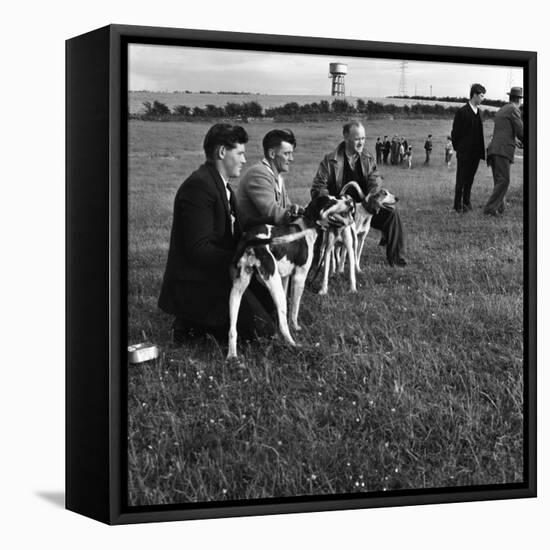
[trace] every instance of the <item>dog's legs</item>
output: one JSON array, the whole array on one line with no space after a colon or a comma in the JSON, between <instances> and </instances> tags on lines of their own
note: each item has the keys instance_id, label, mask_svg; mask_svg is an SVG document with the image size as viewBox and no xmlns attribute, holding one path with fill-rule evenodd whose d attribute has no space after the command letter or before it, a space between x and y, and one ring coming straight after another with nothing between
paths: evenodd
<instances>
[{"instance_id":1,"label":"dog's legs","mask_svg":"<svg viewBox=\"0 0 550 550\"><path fill-rule=\"evenodd\" d=\"M343 237L344 243L348 253L350 262L350 291L355 293L356 289L356 262L354 249L353 242L353 238L350 227L346 227L343 232Z\"/></svg>"},{"instance_id":2,"label":"dog's legs","mask_svg":"<svg viewBox=\"0 0 550 550\"><path fill-rule=\"evenodd\" d=\"M291 323L294 330L298 331L302 330L298 322L298 316L301 298L303 293L306 278L308 270L297 270L292 281L290 303L290 313Z\"/></svg>"},{"instance_id":3,"label":"dog's legs","mask_svg":"<svg viewBox=\"0 0 550 550\"><path fill-rule=\"evenodd\" d=\"M243 294L249 285L252 275L251 269L240 265L237 268L237 275L234 280L229 299L229 309L230 325L228 339L228 350L227 359L229 359L237 357L237 324L238 314Z\"/></svg>"},{"instance_id":4,"label":"dog's legs","mask_svg":"<svg viewBox=\"0 0 550 550\"><path fill-rule=\"evenodd\" d=\"M271 277L267 278L261 277L267 287L271 295L277 310L280 331L284 339L292 346L296 346L295 342L290 334L287 317L287 301L281 278L277 270Z\"/></svg>"},{"instance_id":5,"label":"dog's legs","mask_svg":"<svg viewBox=\"0 0 550 550\"><path fill-rule=\"evenodd\" d=\"M328 291L328 282L329 274L331 259L331 255L333 251L335 238L333 234L327 231L327 235L326 237L327 241L325 251L323 277L321 288L319 291L319 295L325 295Z\"/></svg>"},{"instance_id":6,"label":"dog's legs","mask_svg":"<svg viewBox=\"0 0 550 550\"><path fill-rule=\"evenodd\" d=\"M347 251L343 246L338 246L338 272L340 273L344 273Z\"/></svg>"},{"instance_id":7,"label":"dog's legs","mask_svg":"<svg viewBox=\"0 0 550 550\"><path fill-rule=\"evenodd\" d=\"M289 295L288 294L288 288L290 277L288 276L284 277L281 277L281 279L285 296Z\"/></svg>"},{"instance_id":8,"label":"dog's legs","mask_svg":"<svg viewBox=\"0 0 550 550\"><path fill-rule=\"evenodd\" d=\"M358 238L358 247L356 255L356 266L357 272L362 272L361 268L360 267L360 263L362 252L368 231L367 229L367 231L362 233Z\"/></svg>"}]
</instances>

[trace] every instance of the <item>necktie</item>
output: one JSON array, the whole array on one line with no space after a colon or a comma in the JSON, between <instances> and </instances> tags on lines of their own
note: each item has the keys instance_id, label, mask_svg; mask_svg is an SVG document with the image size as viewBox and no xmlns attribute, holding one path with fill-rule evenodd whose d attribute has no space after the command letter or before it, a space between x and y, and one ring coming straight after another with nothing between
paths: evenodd
<instances>
[{"instance_id":1,"label":"necktie","mask_svg":"<svg viewBox=\"0 0 550 550\"><path fill-rule=\"evenodd\" d=\"M229 197L228 200L230 213L231 229L232 234L234 234L234 227L236 219L236 215L235 200L233 192L231 187L228 182L226 185Z\"/></svg>"}]
</instances>

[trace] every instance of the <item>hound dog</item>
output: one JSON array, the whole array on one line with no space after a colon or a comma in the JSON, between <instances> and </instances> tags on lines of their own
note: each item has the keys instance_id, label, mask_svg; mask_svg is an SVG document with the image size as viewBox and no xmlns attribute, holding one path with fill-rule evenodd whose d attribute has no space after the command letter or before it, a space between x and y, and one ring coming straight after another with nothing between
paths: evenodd
<instances>
[{"instance_id":1,"label":"hound dog","mask_svg":"<svg viewBox=\"0 0 550 550\"><path fill-rule=\"evenodd\" d=\"M355 209L354 222L350 228L352 235L354 247L354 256L348 254L350 258L350 265L355 264L357 272L361 272L360 262L364 243L370 229L372 216L380 211L381 208L393 208L399 199L396 197L385 188L378 188L365 195L357 182L351 181L346 184L342 189L340 193L341 197L346 195L350 189L354 189L359 200L355 205ZM340 255L336 255L338 259L339 269L343 273L346 257L347 246Z\"/></svg>"},{"instance_id":2,"label":"hound dog","mask_svg":"<svg viewBox=\"0 0 550 550\"><path fill-rule=\"evenodd\" d=\"M247 231L240 240L232 265L232 285L229 301L230 327L228 337L228 360L237 357L237 319L242 297L254 274L268 289L276 307L280 331L285 341L292 346L296 344L290 333L288 326L286 292L289 279L292 279L290 302L290 316L293 329L299 332L298 314L306 277L313 259L313 247L319 231L330 226L349 226L353 221L354 202L350 197L336 198L329 195L313 199L306 208L303 216L292 223L280 226L266 225L259 225Z\"/></svg>"}]
</instances>

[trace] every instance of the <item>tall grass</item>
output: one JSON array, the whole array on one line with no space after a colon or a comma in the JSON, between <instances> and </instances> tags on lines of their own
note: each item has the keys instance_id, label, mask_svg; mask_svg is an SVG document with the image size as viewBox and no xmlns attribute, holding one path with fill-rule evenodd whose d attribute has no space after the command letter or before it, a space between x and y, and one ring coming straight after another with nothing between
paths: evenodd
<instances>
[{"instance_id":1,"label":"tall grass","mask_svg":"<svg viewBox=\"0 0 550 550\"><path fill-rule=\"evenodd\" d=\"M314 495L520 482L523 478L523 291L522 160L513 167L508 210L503 218L485 218L479 208L464 216L451 213L455 171L444 164L444 143L452 121L402 120L366 122L370 150L377 136L403 134L417 153L413 169L382 167L386 186L400 197L399 209L407 232L407 268L388 268L375 230L367 238L357 294L348 294L346 278L338 274L329 281L329 296L321 297L307 289L302 302L300 348L291 350L277 338L242 345L243 368L225 365L225 346L209 338L193 341L178 349L170 341L170 318L156 307L167 250L174 194L180 184L202 161L201 142L208 125L132 121L130 125L129 188L129 343L151 339L162 348L159 360L129 368L128 452L130 504L136 505ZM288 184L292 199L306 204L312 179L321 157L339 142L340 124L293 126L299 142ZM485 204L493 184L489 169L481 165L472 191L475 207ZM270 128L259 122L247 125L251 140L247 147L249 162L259 159L261 138ZM428 132L435 137L432 164L424 168L422 144ZM487 138L493 129L486 124Z\"/></svg>"}]
</instances>

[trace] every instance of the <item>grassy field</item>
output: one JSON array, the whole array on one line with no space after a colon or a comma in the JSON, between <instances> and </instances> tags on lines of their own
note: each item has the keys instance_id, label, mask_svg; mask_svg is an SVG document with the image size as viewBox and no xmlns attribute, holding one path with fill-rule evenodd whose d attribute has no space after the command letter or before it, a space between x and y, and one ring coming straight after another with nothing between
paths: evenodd
<instances>
[{"instance_id":1,"label":"grassy field","mask_svg":"<svg viewBox=\"0 0 550 550\"><path fill-rule=\"evenodd\" d=\"M523 478L523 289L522 158L513 167L508 210L503 218L486 218L480 211L492 188L491 171L482 163L471 194L475 212L462 216L451 213L455 171L444 164L444 143L452 121L396 120L366 122L369 150L378 136L398 134L406 137L416 150L412 169L382 166L386 186L400 197L399 208L407 234L407 268L389 268L375 229L368 237L363 255L364 272L358 276L358 294L349 294L347 280L337 275L329 281L329 295L322 298L307 288L302 301L300 349L289 349L278 339L257 342L240 349L246 365L241 370L224 364L225 348L209 338L176 349L170 342L170 318L156 307L167 252L174 194L182 181L203 161L201 146L208 124L130 122L129 160L129 343L148 340L161 345L160 360L129 368L128 452L130 505L141 505L315 495L520 482ZM299 141L287 186L293 199L305 204L319 159L338 143L342 128L336 123L327 125L299 124L292 127ZM260 139L271 127L257 122L246 126L251 139L247 149L249 163L260 159ZM431 166L423 167L423 143L428 132L435 136ZM492 121L485 124L487 139L492 131Z\"/></svg>"}]
</instances>

